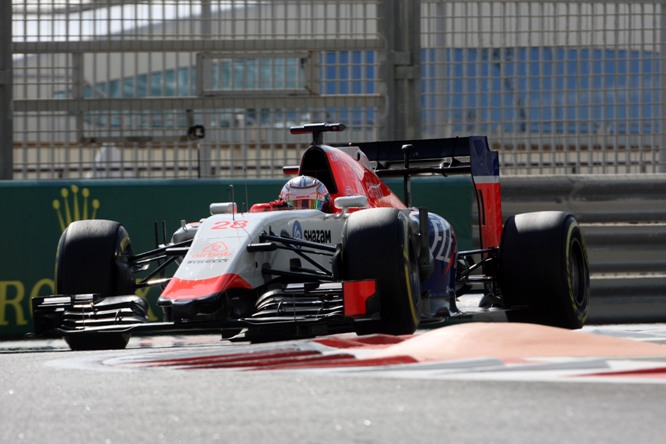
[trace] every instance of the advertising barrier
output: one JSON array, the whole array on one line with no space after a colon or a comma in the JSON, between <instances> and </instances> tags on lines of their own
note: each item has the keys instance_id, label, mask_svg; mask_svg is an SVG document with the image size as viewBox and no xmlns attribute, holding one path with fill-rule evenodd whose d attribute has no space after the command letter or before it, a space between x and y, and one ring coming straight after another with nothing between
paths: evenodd
<instances>
[{"instance_id":1,"label":"advertising barrier","mask_svg":"<svg viewBox=\"0 0 666 444\"><path fill-rule=\"evenodd\" d=\"M274 200L286 180L97 180L66 182L62 181L0 181L0 206L3 216L0 220L0 248L2 255L0 270L0 338L20 338L32 330L30 298L34 296L54 294L55 290L54 278L56 249L61 233L70 222L85 219L105 219L116 220L125 226L130 236L135 253L152 248L164 239L156 235L156 222L161 234L163 221L169 238L183 221L197 221L208 216L210 203L236 201L239 211L244 211L254 203ZM454 177L450 178L412 178L412 200L414 204L444 216L455 227L459 248L472 249L472 207L473 191L469 178ZM154 304L159 294L159 288L137 290L138 295L147 299L151 305L150 320L159 320L161 315ZM388 180L388 184L400 197L402 193L402 180Z\"/></svg>"}]
</instances>

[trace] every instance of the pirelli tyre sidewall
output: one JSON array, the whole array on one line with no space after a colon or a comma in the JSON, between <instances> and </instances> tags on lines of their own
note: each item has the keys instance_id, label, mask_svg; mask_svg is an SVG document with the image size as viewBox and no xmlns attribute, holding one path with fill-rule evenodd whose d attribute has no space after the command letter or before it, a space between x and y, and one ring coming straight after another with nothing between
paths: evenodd
<instances>
[{"instance_id":1,"label":"pirelli tyre sidewall","mask_svg":"<svg viewBox=\"0 0 666 444\"><path fill-rule=\"evenodd\" d=\"M510 321L521 321L538 323L572 329L580 328L585 324L589 310L590 288L588 261L586 248L582 232L574 217L567 213L551 211L518 214L507 220L503 229L500 251L500 271L499 282L505 306L510 309L526 308L523 310L509 311L508 316Z\"/></svg>"},{"instance_id":2,"label":"pirelli tyre sidewall","mask_svg":"<svg viewBox=\"0 0 666 444\"><path fill-rule=\"evenodd\" d=\"M56 257L56 293L61 294L77 294L96 293L106 296L134 294L134 280L126 259L132 254L130 238L124 227L117 222L105 220L83 220L74 222L68 226L62 234L58 246ZM131 335L117 333L97 334L84 333L64 337L72 350L108 349L125 348Z\"/></svg>"},{"instance_id":3,"label":"pirelli tyre sidewall","mask_svg":"<svg viewBox=\"0 0 666 444\"><path fill-rule=\"evenodd\" d=\"M394 334L412 334L418 326L420 317L418 310L420 303L420 272L418 264L416 234L410 223L408 214L394 208L376 208L364 210L351 214L343 229L342 242L342 275L345 280L376 279L381 301L381 320L373 327L375 332Z\"/></svg>"}]
</instances>

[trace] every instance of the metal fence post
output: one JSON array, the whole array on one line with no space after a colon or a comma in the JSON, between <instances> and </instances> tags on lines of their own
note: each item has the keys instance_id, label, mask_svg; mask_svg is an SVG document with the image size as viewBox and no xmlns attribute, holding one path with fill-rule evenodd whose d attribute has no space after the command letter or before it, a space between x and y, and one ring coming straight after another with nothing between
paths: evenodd
<instances>
[{"instance_id":1,"label":"metal fence post","mask_svg":"<svg viewBox=\"0 0 666 444\"><path fill-rule=\"evenodd\" d=\"M0 180L9 180L13 178L13 111L12 100L13 95L12 44L13 39L12 22L12 1L0 2L0 113Z\"/></svg>"},{"instance_id":2,"label":"metal fence post","mask_svg":"<svg viewBox=\"0 0 666 444\"><path fill-rule=\"evenodd\" d=\"M385 93L387 100L386 120L384 124L382 136L386 139L401 140L421 138L421 107L420 68L421 52L420 0L409 1L391 0L384 0L381 4L379 24L380 30L385 39L385 52L380 75L386 87Z\"/></svg>"},{"instance_id":3,"label":"metal fence post","mask_svg":"<svg viewBox=\"0 0 666 444\"><path fill-rule=\"evenodd\" d=\"M663 98L666 94L666 32L666 0L662 0L660 7L660 19L659 40L660 52L659 93L660 111L659 124L659 155L657 171L662 173L666 173L666 105Z\"/></svg>"}]
</instances>

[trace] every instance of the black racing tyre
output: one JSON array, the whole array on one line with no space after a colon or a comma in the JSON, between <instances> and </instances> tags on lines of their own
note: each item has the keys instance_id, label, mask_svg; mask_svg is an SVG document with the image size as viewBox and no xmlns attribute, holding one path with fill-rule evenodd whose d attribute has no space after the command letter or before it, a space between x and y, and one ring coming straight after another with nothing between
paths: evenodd
<instances>
[{"instance_id":1,"label":"black racing tyre","mask_svg":"<svg viewBox=\"0 0 666 444\"><path fill-rule=\"evenodd\" d=\"M117 222L105 220L82 220L71 223L61 235L56 256L56 293L61 294L74 294L97 293L106 296L133 294L135 290L133 277L126 258L132 254L130 239L124 227ZM65 338L72 350L107 349L124 348L129 340L129 334L101 333L69 336Z\"/></svg>"},{"instance_id":2,"label":"black racing tyre","mask_svg":"<svg viewBox=\"0 0 666 444\"><path fill-rule=\"evenodd\" d=\"M131 335L128 333L85 333L87 334L65 336L65 340L71 350L77 351L92 350L101 350L124 349L128 343Z\"/></svg>"},{"instance_id":3,"label":"black racing tyre","mask_svg":"<svg viewBox=\"0 0 666 444\"><path fill-rule=\"evenodd\" d=\"M132 254L130 239L124 227L117 222L105 220L82 220L74 222L67 227L61 236L58 246L56 261L56 293L63 294L98 293L104 296L110 296L134 293L134 282L126 260L122 258Z\"/></svg>"},{"instance_id":4,"label":"black racing tyre","mask_svg":"<svg viewBox=\"0 0 666 444\"><path fill-rule=\"evenodd\" d=\"M506 308L527 308L508 312L509 321L530 322L572 329L582 328L587 318L590 294L590 285L587 253L581 230L574 217L567 213L551 211L518 214L509 218L503 229L499 257L499 283Z\"/></svg>"},{"instance_id":5,"label":"black racing tyre","mask_svg":"<svg viewBox=\"0 0 666 444\"><path fill-rule=\"evenodd\" d=\"M412 334L418 326L420 318L419 311L421 287L419 264L417 254L418 243L407 214L392 208L377 208L360 211L350 215L343 229L342 238L342 272L344 280L376 279L381 300L381 320L373 326L374 332L392 334ZM367 332L356 330L360 333Z\"/></svg>"}]
</instances>

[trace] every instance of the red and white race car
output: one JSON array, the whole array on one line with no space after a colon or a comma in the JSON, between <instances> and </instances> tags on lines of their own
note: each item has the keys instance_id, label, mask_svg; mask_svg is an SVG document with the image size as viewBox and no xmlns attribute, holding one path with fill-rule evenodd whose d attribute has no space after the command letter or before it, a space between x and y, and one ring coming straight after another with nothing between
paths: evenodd
<instances>
[{"instance_id":1,"label":"red and white race car","mask_svg":"<svg viewBox=\"0 0 666 444\"><path fill-rule=\"evenodd\" d=\"M125 348L132 331L222 331L222 337L258 341L315 336L340 332L410 334L420 326L435 326L478 319L491 313L504 312L507 320L539 323L568 328L580 328L586 320L589 302L589 277L587 257L582 231L573 216L559 212L522 213L502 221L498 156L483 137L359 143L337 146L323 144L324 132L345 130L342 124L317 123L291 128L293 134L311 134L313 139L297 167L285 167L285 173L297 176L286 184L277 201L255 204L248 212L239 212L234 202L211 203L209 216L196 223L183 224L167 243L144 253L134 254L127 231L118 221L86 220L71 223L60 237L56 262L56 295L33 298L35 335L63 336L72 349ZM459 174L470 175L477 196L480 232L479 249L458 252L454 230L444 217L411 205L410 176L447 176ZM157 303L164 312L164 322L147 322L147 301L134 294L137 287L163 286ZM404 203L382 182L383 177L404 177ZM476 309L460 311L456 300L469 294L481 299Z\"/></svg>"}]
</instances>

